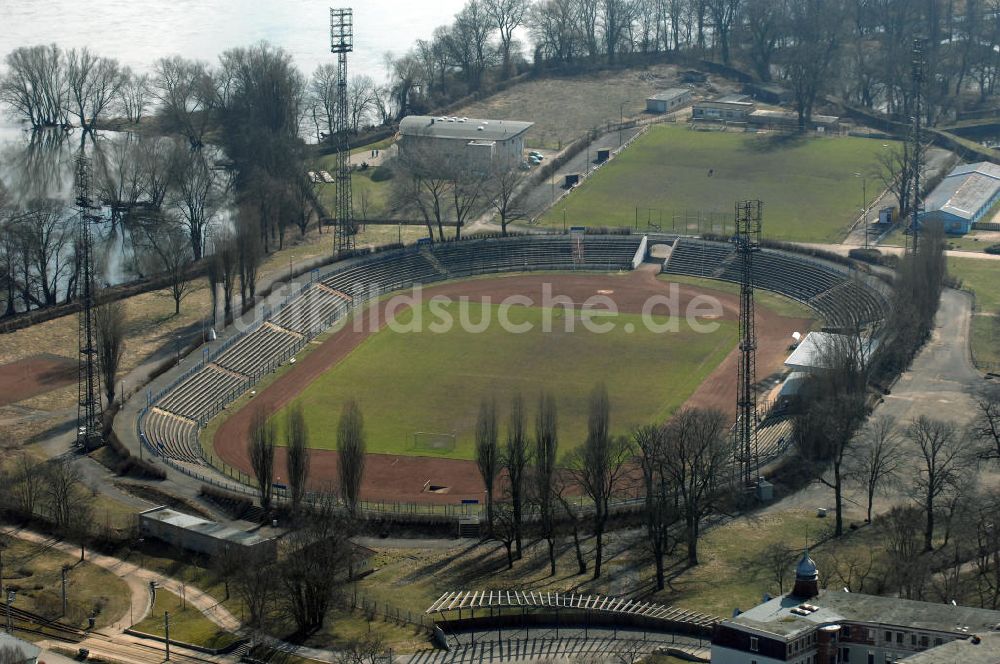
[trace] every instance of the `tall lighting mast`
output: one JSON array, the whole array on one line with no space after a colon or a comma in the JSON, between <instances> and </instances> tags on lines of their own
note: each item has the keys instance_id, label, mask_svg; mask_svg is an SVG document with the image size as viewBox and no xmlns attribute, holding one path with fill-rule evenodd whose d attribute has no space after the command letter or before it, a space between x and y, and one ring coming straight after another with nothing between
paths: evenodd
<instances>
[{"instance_id":1,"label":"tall lighting mast","mask_svg":"<svg viewBox=\"0 0 1000 664\"><path fill-rule=\"evenodd\" d=\"M337 109L334 140L337 148L337 161L335 203L336 227L334 251L337 255L354 249L356 230L354 226L350 166L349 128L347 106L347 54L353 51L353 17L351 8L330 8L330 26L331 52L337 54L338 62L337 101Z\"/></svg>"}]
</instances>

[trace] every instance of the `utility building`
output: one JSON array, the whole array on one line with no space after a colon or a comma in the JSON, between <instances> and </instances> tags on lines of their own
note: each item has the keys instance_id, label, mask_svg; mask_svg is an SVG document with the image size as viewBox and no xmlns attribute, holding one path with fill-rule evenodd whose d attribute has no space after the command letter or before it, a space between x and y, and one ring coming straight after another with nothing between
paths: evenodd
<instances>
[{"instance_id":1,"label":"utility building","mask_svg":"<svg viewBox=\"0 0 1000 664\"><path fill-rule=\"evenodd\" d=\"M937 664L947 662L1000 662L1000 641L996 637L1000 611L831 590L819 590L817 566L806 553L797 564L794 588L791 592L773 599L766 597L764 603L719 624L712 638L711 661L715 664Z\"/></svg>"},{"instance_id":2,"label":"utility building","mask_svg":"<svg viewBox=\"0 0 1000 664\"><path fill-rule=\"evenodd\" d=\"M929 221L942 223L946 233L961 235L969 232L974 224L980 222L1000 199L1000 166L987 162L961 165L953 169L927 197L924 202L924 209L919 215L919 221L921 225Z\"/></svg>"},{"instance_id":3,"label":"utility building","mask_svg":"<svg viewBox=\"0 0 1000 664\"><path fill-rule=\"evenodd\" d=\"M462 167L484 172L496 169L514 169L523 161L524 135L533 126L531 122L477 119L463 117L435 116L407 116L400 121L400 139L398 146L400 158L422 161L428 168L435 169L437 164L454 166L457 162Z\"/></svg>"},{"instance_id":4,"label":"utility building","mask_svg":"<svg viewBox=\"0 0 1000 664\"><path fill-rule=\"evenodd\" d=\"M260 555L265 559L274 560L277 555L277 540L267 539L255 534L186 514L161 506L140 513L140 532L145 536L151 536L182 549L211 556L219 555L229 549L242 550Z\"/></svg>"},{"instance_id":5,"label":"utility building","mask_svg":"<svg viewBox=\"0 0 1000 664\"><path fill-rule=\"evenodd\" d=\"M684 107L690 104L692 100L692 90L684 88L672 88L647 98L647 104L646 111L652 113L669 113Z\"/></svg>"},{"instance_id":6,"label":"utility building","mask_svg":"<svg viewBox=\"0 0 1000 664\"><path fill-rule=\"evenodd\" d=\"M696 102L693 107L692 118L698 120L744 123L748 121L749 116L755 109L755 104L751 98L746 95L738 94L729 94L710 100Z\"/></svg>"}]
</instances>

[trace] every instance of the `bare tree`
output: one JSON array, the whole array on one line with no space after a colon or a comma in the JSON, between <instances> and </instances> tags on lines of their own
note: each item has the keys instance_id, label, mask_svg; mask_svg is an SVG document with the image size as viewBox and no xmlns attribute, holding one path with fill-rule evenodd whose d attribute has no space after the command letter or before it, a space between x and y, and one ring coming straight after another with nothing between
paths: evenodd
<instances>
[{"instance_id":1,"label":"bare tree","mask_svg":"<svg viewBox=\"0 0 1000 664\"><path fill-rule=\"evenodd\" d=\"M13 482L11 490L15 505L22 514L29 517L35 514L46 489L45 484L45 465L25 452L21 452L14 463Z\"/></svg>"},{"instance_id":2,"label":"bare tree","mask_svg":"<svg viewBox=\"0 0 1000 664\"><path fill-rule=\"evenodd\" d=\"M556 576L556 555L555 551L556 533L556 515L555 476L558 471L557 465L558 443L558 425L557 406L554 396L549 393L542 393L539 398L538 410L535 423L535 448L533 458L533 501L537 507L539 532L547 544L550 566L550 576Z\"/></svg>"},{"instance_id":3,"label":"bare tree","mask_svg":"<svg viewBox=\"0 0 1000 664\"><path fill-rule=\"evenodd\" d=\"M723 64L730 65L730 38L732 29L739 15L741 0L709 0L708 4L713 26L713 34L718 44Z\"/></svg>"},{"instance_id":4,"label":"bare tree","mask_svg":"<svg viewBox=\"0 0 1000 664\"><path fill-rule=\"evenodd\" d=\"M517 203L516 194L522 179L521 173L517 169L502 168L494 171L487 181L487 194L490 204L500 219L502 235L506 236L508 224L524 217L524 211Z\"/></svg>"},{"instance_id":5,"label":"bare tree","mask_svg":"<svg viewBox=\"0 0 1000 664\"><path fill-rule=\"evenodd\" d=\"M510 502L500 501L495 506L494 513L492 537L499 541L504 546L507 559L508 569L512 569L515 558L514 546L518 538L518 532L519 528L513 506Z\"/></svg>"},{"instance_id":6,"label":"bare tree","mask_svg":"<svg viewBox=\"0 0 1000 664\"><path fill-rule=\"evenodd\" d=\"M789 576L798 552L781 542L776 542L766 547L756 561L748 561L748 564L757 564L767 576L776 586L778 594L783 594Z\"/></svg>"},{"instance_id":7,"label":"bare tree","mask_svg":"<svg viewBox=\"0 0 1000 664\"><path fill-rule=\"evenodd\" d=\"M255 299L259 267L262 259L261 228L257 225L256 220L247 216L241 216L237 224L235 235L236 256L240 279L240 291L242 306L242 311L246 312L252 307Z\"/></svg>"},{"instance_id":8,"label":"bare tree","mask_svg":"<svg viewBox=\"0 0 1000 664\"><path fill-rule=\"evenodd\" d=\"M921 464L914 479L915 498L923 511L925 518L923 547L926 552L934 549L935 519L939 500L962 483L968 481L968 475L974 470L976 459L970 437L965 435L954 424L922 415L908 425L907 437L917 445Z\"/></svg>"},{"instance_id":9,"label":"bare tree","mask_svg":"<svg viewBox=\"0 0 1000 664\"><path fill-rule=\"evenodd\" d=\"M588 406L588 434L583 446L577 450L570 468L580 488L593 503L594 509L593 523L595 538L595 556L594 579L600 578L603 558L603 535L608 519L611 499L618 489L623 476L626 463L631 457L631 445L626 437L612 435L610 429L610 403L604 383L597 385L591 395Z\"/></svg>"},{"instance_id":10,"label":"bare tree","mask_svg":"<svg viewBox=\"0 0 1000 664\"><path fill-rule=\"evenodd\" d=\"M275 427L263 409L258 408L254 412L248 444L248 452L251 468L257 481L259 499L263 510L267 512L270 507L273 493L274 473L274 464L276 436Z\"/></svg>"},{"instance_id":11,"label":"bare tree","mask_svg":"<svg viewBox=\"0 0 1000 664\"><path fill-rule=\"evenodd\" d=\"M279 585L279 578L274 561L266 554L266 549L258 548L248 549L242 547L234 554L235 558L231 568L233 572L232 583L237 595L247 610L247 623L253 630L261 630L264 626L269 613L275 602Z\"/></svg>"},{"instance_id":12,"label":"bare tree","mask_svg":"<svg viewBox=\"0 0 1000 664\"><path fill-rule=\"evenodd\" d=\"M221 203L217 177L207 162L206 157L201 151L189 151L177 167L173 193L173 206L186 227L195 261L202 259L205 238L220 207Z\"/></svg>"},{"instance_id":13,"label":"bare tree","mask_svg":"<svg viewBox=\"0 0 1000 664\"><path fill-rule=\"evenodd\" d=\"M848 472L866 491L866 522L871 523L874 498L879 490L890 480L896 476L902 461L902 454L898 432L894 418L886 416L880 416L871 420L861 432L860 441L863 445L860 450L856 450L851 460Z\"/></svg>"},{"instance_id":14,"label":"bare tree","mask_svg":"<svg viewBox=\"0 0 1000 664\"><path fill-rule=\"evenodd\" d=\"M507 431L506 443L502 459L503 466L507 473L508 489L515 523L516 555L519 560L522 556L522 530L525 493L525 471L529 461L528 438L526 428L526 415L522 396L518 391L512 399Z\"/></svg>"},{"instance_id":15,"label":"bare tree","mask_svg":"<svg viewBox=\"0 0 1000 664\"><path fill-rule=\"evenodd\" d=\"M670 536L677 519L676 494L669 482L669 475L664 467L665 457L665 438L663 428L655 425L647 425L637 429L633 434L633 441L638 454L638 462L642 471L645 493L645 525L647 538L655 568L656 590L663 590L665 586L665 574L664 559L670 549Z\"/></svg>"},{"instance_id":16,"label":"bare tree","mask_svg":"<svg viewBox=\"0 0 1000 664\"><path fill-rule=\"evenodd\" d=\"M168 277L168 290L175 306L174 314L179 315L181 302L194 288L194 283L191 278L190 270L192 262L190 244L182 229L175 223L168 219L153 219L143 225L143 231L146 237L145 250L150 259L152 273Z\"/></svg>"},{"instance_id":17,"label":"bare tree","mask_svg":"<svg viewBox=\"0 0 1000 664\"><path fill-rule=\"evenodd\" d=\"M771 63L778 46L779 41L784 35L784 19L787 10L783 0L744 0L743 4L746 20L747 52L756 74L763 81L771 81Z\"/></svg>"},{"instance_id":18,"label":"bare tree","mask_svg":"<svg viewBox=\"0 0 1000 664\"><path fill-rule=\"evenodd\" d=\"M137 124L141 121L150 103L151 95L149 75L137 73L127 66L122 69L122 83L117 94L118 105L128 121Z\"/></svg>"},{"instance_id":19,"label":"bare tree","mask_svg":"<svg viewBox=\"0 0 1000 664\"><path fill-rule=\"evenodd\" d=\"M980 454L983 459L1000 461L1000 389L994 388L983 392L977 402L977 414L972 426L972 434L981 445Z\"/></svg>"},{"instance_id":20,"label":"bare tree","mask_svg":"<svg viewBox=\"0 0 1000 664\"><path fill-rule=\"evenodd\" d=\"M335 660L335 664L380 664L386 660L385 645L382 635L370 631L360 637L349 639L342 649L338 653Z\"/></svg>"},{"instance_id":21,"label":"bare tree","mask_svg":"<svg viewBox=\"0 0 1000 664\"><path fill-rule=\"evenodd\" d=\"M338 72L337 65L332 63L325 63L318 66L312 75L308 85L307 96L308 102L314 110L316 121L325 127L325 140L332 140L335 132L337 114L338 84Z\"/></svg>"},{"instance_id":22,"label":"bare tree","mask_svg":"<svg viewBox=\"0 0 1000 664\"><path fill-rule=\"evenodd\" d=\"M499 34L503 78L509 78L512 74L512 49L514 41L513 34L524 22L529 6L528 0L483 0L486 12L494 22Z\"/></svg>"},{"instance_id":23,"label":"bare tree","mask_svg":"<svg viewBox=\"0 0 1000 664\"><path fill-rule=\"evenodd\" d=\"M62 51L54 43L46 46L18 47L6 55L7 73L0 80L0 100L7 104L21 117L27 120L33 129L66 124L66 72Z\"/></svg>"},{"instance_id":24,"label":"bare tree","mask_svg":"<svg viewBox=\"0 0 1000 664\"><path fill-rule=\"evenodd\" d=\"M281 600L293 619L300 634L307 635L321 628L342 586L350 578L352 546L348 538L351 533L350 525L338 514L333 496L328 496L312 507L304 526L291 533L288 544L290 551L279 568L282 589Z\"/></svg>"},{"instance_id":25,"label":"bare tree","mask_svg":"<svg viewBox=\"0 0 1000 664\"><path fill-rule=\"evenodd\" d=\"M921 516L918 509L908 506L895 506L880 521L883 545L891 561L891 568L888 572L888 581L893 584L900 596L909 599L922 599L928 578L928 559L924 554L920 533Z\"/></svg>"},{"instance_id":26,"label":"bare tree","mask_svg":"<svg viewBox=\"0 0 1000 664\"><path fill-rule=\"evenodd\" d=\"M569 495L570 490L576 487L576 479L570 472L555 473L553 485L553 493L560 507L563 520L567 525L573 542L575 554L578 566L578 574L585 574L587 570L587 563L583 554L581 538L582 517L577 507L573 505L572 499ZM573 463L576 455L574 454L567 459L564 465L569 466Z\"/></svg>"},{"instance_id":27,"label":"bare tree","mask_svg":"<svg viewBox=\"0 0 1000 664\"><path fill-rule=\"evenodd\" d=\"M45 496L48 510L57 528L68 530L74 522L75 514L74 510L85 502L82 487L82 477L76 465L66 458L60 458L49 461L44 467L44 476Z\"/></svg>"},{"instance_id":28,"label":"bare tree","mask_svg":"<svg viewBox=\"0 0 1000 664\"><path fill-rule=\"evenodd\" d=\"M476 427L475 452L477 465L485 487L486 497L487 531L492 536L493 530L495 483L501 464L498 440L498 432L496 404L494 399L482 399L480 406Z\"/></svg>"},{"instance_id":29,"label":"bare tree","mask_svg":"<svg viewBox=\"0 0 1000 664\"><path fill-rule=\"evenodd\" d=\"M211 121L211 116L220 98L225 96L224 92L220 95L207 65L202 62L187 60L177 55L157 60L154 64L151 89L152 95L158 102L158 110L171 127L185 134L192 148L200 148L203 144L203 139Z\"/></svg>"},{"instance_id":30,"label":"bare tree","mask_svg":"<svg viewBox=\"0 0 1000 664\"><path fill-rule=\"evenodd\" d=\"M96 333L97 355L98 363L105 394L109 405L114 402L117 375L125 349L125 301L108 299L94 309L94 328Z\"/></svg>"},{"instance_id":31,"label":"bare tree","mask_svg":"<svg viewBox=\"0 0 1000 664\"><path fill-rule=\"evenodd\" d=\"M235 240L230 231L226 230L217 234L214 244L214 252L211 259L216 265L215 269L223 290L224 312L224 318L227 322L231 317L233 310L233 296L238 269L238 252Z\"/></svg>"},{"instance_id":32,"label":"bare tree","mask_svg":"<svg viewBox=\"0 0 1000 664\"><path fill-rule=\"evenodd\" d=\"M799 120L799 129L804 131L811 118L815 102L828 83L830 69L835 66L841 42L842 19L835 14L836 6L823 0L801 0L790 4L789 29L792 45L787 49L788 57L786 68L789 82Z\"/></svg>"},{"instance_id":33,"label":"bare tree","mask_svg":"<svg viewBox=\"0 0 1000 664\"><path fill-rule=\"evenodd\" d=\"M337 442L339 457L340 490L342 499L350 514L355 517L359 515L358 507L361 484L364 474L366 446L363 418L360 408L356 401L350 400L344 404L338 425Z\"/></svg>"},{"instance_id":34,"label":"bare tree","mask_svg":"<svg viewBox=\"0 0 1000 664\"><path fill-rule=\"evenodd\" d=\"M398 157L399 173L394 180L393 196L395 208L403 208L410 205L415 206L425 222L429 238L434 241L434 226L438 227L438 240L445 241L444 224L449 206L448 201L453 181L447 159L416 146L403 146Z\"/></svg>"},{"instance_id":35,"label":"bare tree","mask_svg":"<svg viewBox=\"0 0 1000 664\"><path fill-rule=\"evenodd\" d=\"M120 65L115 59L97 56L86 47L79 49L72 49L66 53L66 82L69 96L68 100L79 120L80 126L85 130L91 130L102 114L118 96L125 80Z\"/></svg>"},{"instance_id":36,"label":"bare tree","mask_svg":"<svg viewBox=\"0 0 1000 664\"><path fill-rule=\"evenodd\" d=\"M688 565L698 565L697 551L702 519L714 509L723 490L718 479L723 473L731 457L731 450L726 437L725 416L718 410L685 409L675 415L664 429L664 442L662 466L678 498L677 506L685 525Z\"/></svg>"},{"instance_id":37,"label":"bare tree","mask_svg":"<svg viewBox=\"0 0 1000 664\"><path fill-rule=\"evenodd\" d=\"M354 133L358 133L363 124L367 121L374 101L376 87L373 79L366 75L356 75L351 78L347 88L348 114L351 129Z\"/></svg>"},{"instance_id":38,"label":"bare tree","mask_svg":"<svg viewBox=\"0 0 1000 664\"><path fill-rule=\"evenodd\" d=\"M309 433L301 403L296 403L287 413L286 429L288 437L287 458L288 481L290 489L293 513L298 514L302 499L305 492L309 471L310 456L309 445Z\"/></svg>"}]
</instances>

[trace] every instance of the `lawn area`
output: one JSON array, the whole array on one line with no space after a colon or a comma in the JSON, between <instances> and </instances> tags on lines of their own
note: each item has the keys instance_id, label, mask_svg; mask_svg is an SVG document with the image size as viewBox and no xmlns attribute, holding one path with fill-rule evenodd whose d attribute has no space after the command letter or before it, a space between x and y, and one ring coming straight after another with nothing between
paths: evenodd
<instances>
[{"instance_id":1,"label":"lawn area","mask_svg":"<svg viewBox=\"0 0 1000 664\"><path fill-rule=\"evenodd\" d=\"M850 137L820 138L694 130L684 126L655 126L618 157L542 216L542 224L562 226L564 209L568 223L587 226L623 226L635 223L637 206L643 219L644 210L654 209L653 216L658 220L662 210L663 230L672 230L674 213L714 213L716 218L732 224L734 202L745 199L764 200L763 234L765 238L801 241L832 242L841 240L860 212L861 185L854 173L871 171L882 148L881 141ZM698 232L694 226L686 232Z\"/></svg>"},{"instance_id":2,"label":"lawn area","mask_svg":"<svg viewBox=\"0 0 1000 664\"><path fill-rule=\"evenodd\" d=\"M1000 291L997 281L1000 276L1000 261L982 259L960 258L949 257L947 261L949 274L962 280L962 287L976 293L976 313L1000 314Z\"/></svg>"},{"instance_id":3,"label":"lawn area","mask_svg":"<svg viewBox=\"0 0 1000 664\"><path fill-rule=\"evenodd\" d=\"M608 122L617 123L622 115L627 118L643 115L647 96L677 85L677 68L669 65L655 65L646 68L597 72L585 75L564 77L543 77L523 82L455 111L452 115L487 119L531 121L534 125L525 136L526 147L558 150L590 129L606 126ZM712 81L725 86L724 81Z\"/></svg>"},{"instance_id":4,"label":"lawn area","mask_svg":"<svg viewBox=\"0 0 1000 664\"><path fill-rule=\"evenodd\" d=\"M624 596L636 593L643 599L729 618L735 606L745 610L759 603L763 594L789 590L794 578L795 559L807 548L819 567L821 587L838 588L849 584L837 574L854 558L864 559L875 545L876 531L867 527L847 531L843 537L832 540L833 519L819 519L812 509L767 510L734 518L706 530L699 544L699 566L686 567L683 545L666 561L669 580L666 590L648 595L655 575L645 536L638 530L621 530L606 534L604 573L596 582L589 574L578 575L572 543L564 536L557 544L557 572L550 577L545 542L529 542L523 559L508 571L503 548L495 542L458 544L446 550L422 549L393 549L380 551L374 565L376 571L359 583L359 590L371 598L406 609L421 610L445 592L456 588L497 589L518 588L526 591L596 593ZM768 555L777 546L783 547L783 583L780 590L774 568L767 564ZM592 566L594 539L588 535L582 542L585 560ZM848 514L848 520L864 517L861 512ZM852 582L852 590L860 589Z\"/></svg>"},{"instance_id":5,"label":"lawn area","mask_svg":"<svg viewBox=\"0 0 1000 664\"><path fill-rule=\"evenodd\" d=\"M165 637L164 613L169 612L170 635L171 641L178 641L208 648L224 648L237 640L238 636L221 630L195 607L184 602L181 597L160 587L157 592L151 613L148 617L132 627L137 631L161 637Z\"/></svg>"},{"instance_id":6,"label":"lawn area","mask_svg":"<svg viewBox=\"0 0 1000 664\"><path fill-rule=\"evenodd\" d=\"M948 262L949 274L962 280L962 287L975 293L976 301L972 324L972 350L973 358L977 366L985 370L995 371L1000 370L1000 315L1000 290L997 286L997 280L1000 275L1000 262L982 259L960 258L949 257Z\"/></svg>"},{"instance_id":7,"label":"lawn area","mask_svg":"<svg viewBox=\"0 0 1000 664\"><path fill-rule=\"evenodd\" d=\"M9 546L3 551L3 575L5 588L16 591L15 607L40 614L50 619L58 619L84 629L90 615L96 615L96 627L101 628L128 617L130 594L127 584L110 572L88 562L80 563L78 555L71 555L14 538L4 537L3 542ZM60 586L63 566L69 566L67 593L67 615L62 615Z\"/></svg>"},{"instance_id":8,"label":"lawn area","mask_svg":"<svg viewBox=\"0 0 1000 664\"><path fill-rule=\"evenodd\" d=\"M666 337L648 330L639 315L623 314L601 318L602 325L612 321L614 329L606 334L589 332L579 318L567 322L565 310L518 306L510 308L509 319L514 324L530 323L532 330L522 334L506 332L499 322L500 306L470 303L466 319L472 323L488 321L481 333L463 330L457 323L447 332L435 333L435 324L442 319L427 302L418 311L425 325L423 333L398 332L388 327L368 338L356 351L309 386L297 400L303 404L315 447L333 450L341 404L351 396L358 400L364 413L369 452L412 453L413 432L450 432L456 434L456 449L439 453L447 458L473 458L473 432L481 398L496 396L501 418L506 418L510 396L520 389L532 413L538 393L547 389L556 395L559 411L561 446L564 451L575 447L585 436L587 399L597 380L604 380L612 399L612 428L617 433L627 433L632 426L666 417L686 399L736 344L736 323L722 320L716 332L700 335L684 325ZM442 313L460 321L458 302L441 307ZM397 318L404 325L413 320L414 312L408 309ZM551 316L551 332L543 332L544 318ZM279 428L285 423L283 413L277 413Z\"/></svg>"}]
</instances>

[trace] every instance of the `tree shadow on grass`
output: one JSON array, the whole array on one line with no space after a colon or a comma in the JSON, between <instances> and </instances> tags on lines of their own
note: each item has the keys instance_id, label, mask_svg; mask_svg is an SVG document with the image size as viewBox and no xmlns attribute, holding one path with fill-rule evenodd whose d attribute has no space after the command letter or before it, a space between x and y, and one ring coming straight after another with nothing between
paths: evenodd
<instances>
[{"instance_id":1,"label":"tree shadow on grass","mask_svg":"<svg viewBox=\"0 0 1000 664\"><path fill-rule=\"evenodd\" d=\"M762 154L776 152L783 150L791 149L805 144L810 138L804 133L794 132L786 133L783 132L779 133L770 133L756 136L751 139L744 142L744 149L750 152Z\"/></svg>"}]
</instances>

